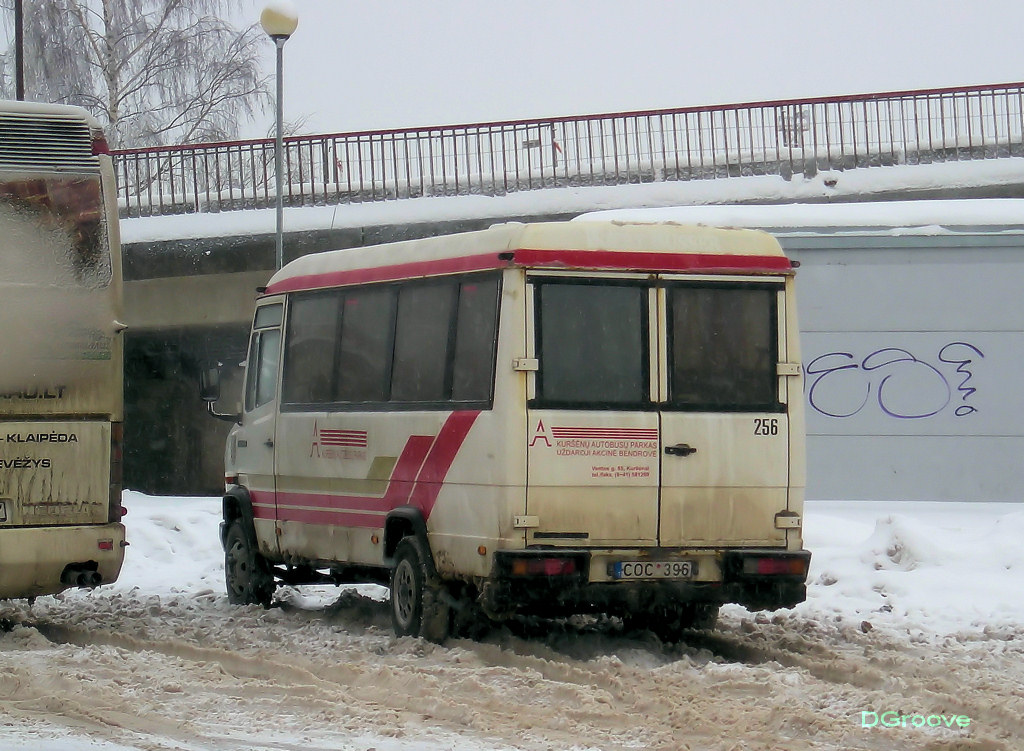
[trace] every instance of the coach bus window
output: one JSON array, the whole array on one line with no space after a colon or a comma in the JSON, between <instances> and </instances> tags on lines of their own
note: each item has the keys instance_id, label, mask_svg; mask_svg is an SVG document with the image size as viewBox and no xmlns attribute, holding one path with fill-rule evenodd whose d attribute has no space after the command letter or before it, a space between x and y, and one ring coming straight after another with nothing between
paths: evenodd
<instances>
[{"instance_id":1,"label":"coach bus window","mask_svg":"<svg viewBox=\"0 0 1024 751\"><path fill-rule=\"evenodd\" d=\"M679 286L669 289L670 405L688 409L765 410L778 408L777 389L778 336L777 331L777 288L745 287Z\"/></svg>"},{"instance_id":2,"label":"coach bus window","mask_svg":"<svg viewBox=\"0 0 1024 751\"><path fill-rule=\"evenodd\" d=\"M457 321L457 336L454 355L452 399L461 402L490 401L493 378L495 334L497 320L498 278L465 281L460 288Z\"/></svg>"},{"instance_id":3,"label":"coach bus window","mask_svg":"<svg viewBox=\"0 0 1024 751\"><path fill-rule=\"evenodd\" d=\"M446 398L445 375L456 287L453 283L428 285L410 285L402 288L399 294L391 391L391 400L417 402L440 401Z\"/></svg>"},{"instance_id":4,"label":"coach bus window","mask_svg":"<svg viewBox=\"0 0 1024 751\"><path fill-rule=\"evenodd\" d=\"M282 403L287 404L322 404L332 401L334 392L335 356L341 296L335 291L292 297L287 330L282 393Z\"/></svg>"},{"instance_id":5,"label":"coach bus window","mask_svg":"<svg viewBox=\"0 0 1024 751\"><path fill-rule=\"evenodd\" d=\"M538 283L537 296L539 309L538 336L540 367L538 382L538 401L553 406L605 407L639 405L648 401L647 288L627 285L560 283Z\"/></svg>"},{"instance_id":6,"label":"coach bus window","mask_svg":"<svg viewBox=\"0 0 1024 751\"><path fill-rule=\"evenodd\" d=\"M395 294L393 287L354 291L346 296L343 303L341 330L341 344L337 401L348 402L378 402L387 400L387 377L390 373Z\"/></svg>"},{"instance_id":7,"label":"coach bus window","mask_svg":"<svg viewBox=\"0 0 1024 751\"><path fill-rule=\"evenodd\" d=\"M42 230L38 237L50 237L55 245L55 256L64 267L72 272L75 282L96 288L108 285L111 278L111 268L102 216L103 208L99 177L43 178L39 177L0 182L0 205L8 206Z\"/></svg>"}]
</instances>

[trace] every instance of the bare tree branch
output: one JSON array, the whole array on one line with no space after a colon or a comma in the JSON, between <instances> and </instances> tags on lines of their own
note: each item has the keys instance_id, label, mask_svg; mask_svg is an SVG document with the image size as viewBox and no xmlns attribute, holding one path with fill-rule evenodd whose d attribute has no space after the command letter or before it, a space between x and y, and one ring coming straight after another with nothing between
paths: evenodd
<instances>
[{"instance_id":1,"label":"bare tree branch","mask_svg":"<svg viewBox=\"0 0 1024 751\"><path fill-rule=\"evenodd\" d=\"M26 24L26 83L31 99L78 104L90 110L106 125L112 146L123 147L184 143L199 138L229 139L237 136L240 126L269 106L269 79L260 68L262 34L253 27L239 31L222 19L242 4L237 0L24 0ZM7 58L0 53L0 90L8 95L12 86ZM10 6L10 0L0 0L0 11Z\"/></svg>"}]
</instances>

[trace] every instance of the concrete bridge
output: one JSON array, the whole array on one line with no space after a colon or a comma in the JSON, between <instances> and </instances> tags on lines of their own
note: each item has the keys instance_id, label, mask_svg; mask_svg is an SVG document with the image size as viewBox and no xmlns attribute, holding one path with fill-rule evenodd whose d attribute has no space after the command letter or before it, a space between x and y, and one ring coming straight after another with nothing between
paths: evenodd
<instances>
[{"instance_id":1,"label":"concrete bridge","mask_svg":"<svg viewBox=\"0 0 1024 751\"><path fill-rule=\"evenodd\" d=\"M316 251L480 228L497 221L564 219L598 208L711 204L814 202L822 203L943 198L1024 196L1024 138L1024 83L991 86L531 121L288 138L285 260ZM211 362L235 363L243 360L255 288L266 283L274 266L274 237L272 140L117 152L126 281L127 353L126 476L129 486L160 493L211 493L219 489L224 426L209 419L197 397L197 371ZM834 236L834 228L822 227L802 234Z\"/></svg>"}]
</instances>

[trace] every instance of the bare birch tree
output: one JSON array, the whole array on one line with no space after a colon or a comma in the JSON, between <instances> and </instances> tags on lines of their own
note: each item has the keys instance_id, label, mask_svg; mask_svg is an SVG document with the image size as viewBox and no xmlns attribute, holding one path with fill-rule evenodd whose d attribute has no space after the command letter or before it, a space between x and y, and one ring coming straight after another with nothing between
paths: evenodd
<instances>
[{"instance_id":1,"label":"bare birch tree","mask_svg":"<svg viewBox=\"0 0 1024 751\"><path fill-rule=\"evenodd\" d=\"M85 106L105 124L112 146L119 148L223 140L235 137L240 126L266 107L269 101L268 77L262 73L259 56L264 37L256 25L239 32L223 19L239 4L230 0L24 0L26 91L29 99ZM13 50L0 65L6 95L10 95L9 71L13 68ZM9 9L12 0L3 0Z\"/></svg>"}]
</instances>

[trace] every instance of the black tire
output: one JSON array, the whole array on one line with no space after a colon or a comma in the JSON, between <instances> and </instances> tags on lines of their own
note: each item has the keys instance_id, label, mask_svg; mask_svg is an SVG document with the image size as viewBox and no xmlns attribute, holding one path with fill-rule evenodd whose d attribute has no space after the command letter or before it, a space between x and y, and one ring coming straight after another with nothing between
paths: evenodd
<instances>
[{"instance_id":1,"label":"black tire","mask_svg":"<svg viewBox=\"0 0 1024 751\"><path fill-rule=\"evenodd\" d=\"M269 605L276 587L271 568L267 562L253 545L240 520L235 520L229 526L225 540L225 582L229 602L233 604L257 604L265 607Z\"/></svg>"},{"instance_id":2,"label":"black tire","mask_svg":"<svg viewBox=\"0 0 1024 751\"><path fill-rule=\"evenodd\" d=\"M390 581L392 625L397 636L417 636L441 644L448 636L450 627L450 606L443 600L444 587L428 567L429 555L426 546L418 537L412 536L400 540L395 553L395 564Z\"/></svg>"}]
</instances>

